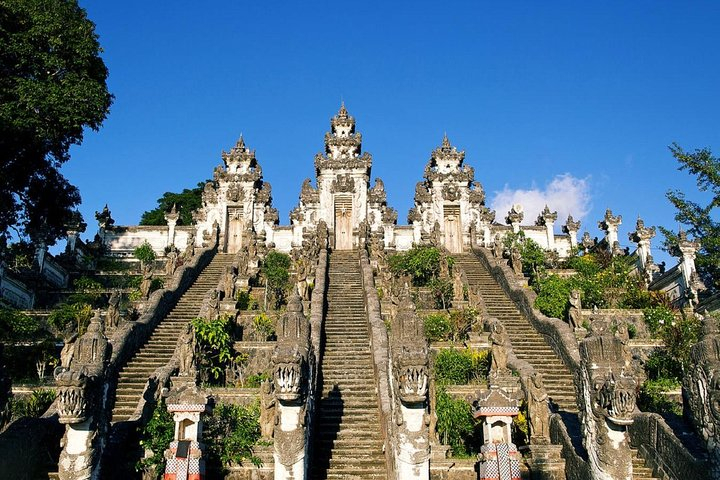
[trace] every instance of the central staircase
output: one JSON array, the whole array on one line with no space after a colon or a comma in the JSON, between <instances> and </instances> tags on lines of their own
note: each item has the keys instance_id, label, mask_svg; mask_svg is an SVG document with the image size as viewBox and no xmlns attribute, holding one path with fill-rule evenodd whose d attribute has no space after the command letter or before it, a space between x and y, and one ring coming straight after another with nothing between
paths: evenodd
<instances>
[{"instance_id":1,"label":"central staircase","mask_svg":"<svg viewBox=\"0 0 720 480\"><path fill-rule=\"evenodd\" d=\"M373 363L370 348L369 328L365 310L364 294L357 251L336 251L329 256L329 280L327 296L327 309L323 330L324 347L321 368L322 393L318 403L314 437L314 451L310 469L310 479L386 479L387 475Z\"/></svg>"},{"instance_id":2,"label":"central staircase","mask_svg":"<svg viewBox=\"0 0 720 480\"><path fill-rule=\"evenodd\" d=\"M187 324L199 314L203 300L208 291L216 287L226 266L232 263L234 256L230 254L222 254L218 253L199 275L195 281L182 296L175 306L157 326L147 341L119 372L115 404L112 416L112 423L127 421L131 418L137 408L148 379L156 369L165 365L169 362L173 354L179 337L183 334Z\"/></svg>"}]
</instances>

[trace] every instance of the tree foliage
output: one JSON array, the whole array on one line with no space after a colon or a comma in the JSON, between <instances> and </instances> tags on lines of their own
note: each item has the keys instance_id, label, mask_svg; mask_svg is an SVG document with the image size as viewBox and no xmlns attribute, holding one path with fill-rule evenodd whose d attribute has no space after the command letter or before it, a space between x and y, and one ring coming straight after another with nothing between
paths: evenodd
<instances>
[{"instance_id":1,"label":"tree foliage","mask_svg":"<svg viewBox=\"0 0 720 480\"><path fill-rule=\"evenodd\" d=\"M279 307L284 302L287 292L290 287L290 277L289 270L292 262L289 255L273 250L268 253L261 266L261 274L265 277L266 281L267 294L272 298L275 307Z\"/></svg>"},{"instance_id":2,"label":"tree foliage","mask_svg":"<svg viewBox=\"0 0 720 480\"><path fill-rule=\"evenodd\" d=\"M195 188L191 189L183 189L181 193L166 192L157 200L158 206L154 209L146 211L142 214L140 225L147 225L151 226L162 225L167 225L165 214L171 210L174 204L179 214L178 225L191 225L193 221L191 213L202 206L202 194L204 186L206 182L199 182Z\"/></svg>"},{"instance_id":3,"label":"tree foliage","mask_svg":"<svg viewBox=\"0 0 720 480\"><path fill-rule=\"evenodd\" d=\"M684 192L677 190L669 190L665 195L676 209L675 220L679 222L685 226L688 234L700 242L701 246L695 261L698 272L707 285L716 288L720 287L720 224L718 210L720 206L720 159L713 156L709 148L697 149L693 152L686 152L677 143L673 143L669 148L672 154L679 163L679 170L688 172L696 177L696 181L699 191L708 193L711 197L706 205L687 199ZM672 230L660 227L666 238L665 247L671 251L676 243L678 233Z\"/></svg>"},{"instance_id":4,"label":"tree foliage","mask_svg":"<svg viewBox=\"0 0 720 480\"><path fill-rule=\"evenodd\" d=\"M433 278L437 278L440 272L441 253L436 247L422 246L415 246L407 252L393 255L388 258L390 268L395 275L407 275L411 277L414 285L419 286L426 286Z\"/></svg>"},{"instance_id":5,"label":"tree foliage","mask_svg":"<svg viewBox=\"0 0 720 480\"><path fill-rule=\"evenodd\" d=\"M9 230L14 229L21 235L50 243L64 235L64 224L72 219L73 209L80 201L79 191L64 178L58 168L69 159L69 150L72 145L82 143L84 128L98 129L108 113L113 98L106 87L107 69L99 55L101 50L94 26L76 0L5 0L0 3L0 206L0 235L9 236Z\"/></svg>"}]
</instances>

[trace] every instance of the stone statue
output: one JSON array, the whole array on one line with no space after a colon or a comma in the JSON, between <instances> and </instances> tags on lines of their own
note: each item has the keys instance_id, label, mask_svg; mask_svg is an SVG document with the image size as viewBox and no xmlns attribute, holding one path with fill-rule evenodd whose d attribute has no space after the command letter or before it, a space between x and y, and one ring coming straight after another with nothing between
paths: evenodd
<instances>
[{"instance_id":1,"label":"stone statue","mask_svg":"<svg viewBox=\"0 0 720 480\"><path fill-rule=\"evenodd\" d=\"M437 220L434 224L432 229L430 233L430 242L432 246L439 247L441 246L440 238L441 234L440 229L440 225L438 221Z\"/></svg>"},{"instance_id":2,"label":"stone statue","mask_svg":"<svg viewBox=\"0 0 720 480\"><path fill-rule=\"evenodd\" d=\"M152 282L153 273L153 269L152 265L145 265L143 268L142 277L142 281L140 287L141 297L146 300L149 298Z\"/></svg>"},{"instance_id":3,"label":"stone statue","mask_svg":"<svg viewBox=\"0 0 720 480\"><path fill-rule=\"evenodd\" d=\"M317 226L317 240L319 244L319 249L327 249L329 240L329 233L327 225L324 220L319 220Z\"/></svg>"},{"instance_id":4,"label":"stone statue","mask_svg":"<svg viewBox=\"0 0 720 480\"><path fill-rule=\"evenodd\" d=\"M247 277L249 268L249 255L248 246L244 245L239 251L237 255L237 261L236 261L238 272L238 277Z\"/></svg>"},{"instance_id":5,"label":"stone statue","mask_svg":"<svg viewBox=\"0 0 720 480\"><path fill-rule=\"evenodd\" d=\"M549 419L550 413L548 405L548 396L544 386L543 375L535 371L531 376L526 379L528 413L530 422L530 435L533 443L545 443L549 442L550 436Z\"/></svg>"},{"instance_id":6,"label":"stone statue","mask_svg":"<svg viewBox=\"0 0 720 480\"><path fill-rule=\"evenodd\" d=\"M121 303L122 294L120 290L114 290L110 297L108 302L107 319L107 324L109 328L117 328L119 324L120 314L119 304Z\"/></svg>"},{"instance_id":7,"label":"stone statue","mask_svg":"<svg viewBox=\"0 0 720 480\"><path fill-rule=\"evenodd\" d=\"M201 308L200 317L204 318L208 320L214 320L218 318L220 314L220 308L219 293L217 289L210 289L205 296L202 307Z\"/></svg>"},{"instance_id":8,"label":"stone statue","mask_svg":"<svg viewBox=\"0 0 720 480\"><path fill-rule=\"evenodd\" d=\"M491 332L489 338L491 345L491 371L496 375L507 371L507 360L508 356L506 346L508 342L508 337L503 324L497 320L492 323Z\"/></svg>"},{"instance_id":9,"label":"stone statue","mask_svg":"<svg viewBox=\"0 0 720 480\"><path fill-rule=\"evenodd\" d=\"M195 331L192 325L188 324L186 327L185 331L179 340L178 353L179 351L179 376L194 376L196 373L195 363L196 343Z\"/></svg>"},{"instance_id":10,"label":"stone statue","mask_svg":"<svg viewBox=\"0 0 720 480\"><path fill-rule=\"evenodd\" d=\"M179 256L178 252L174 245L172 245L167 255L165 268L165 272L167 276L171 276L175 273Z\"/></svg>"},{"instance_id":11,"label":"stone statue","mask_svg":"<svg viewBox=\"0 0 720 480\"><path fill-rule=\"evenodd\" d=\"M513 271L516 276L523 276L522 260L520 251L517 247L513 247L511 251L511 256L510 260L511 266Z\"/></svg>"},{"instance_id":12,"label":"stone statue","mask_svg":"<svg viewBox=\"0 0 720 480\"><path fill-rule=\"evenodd\" d=\"M235 283L237 276L235 272L235 268L231 265L225 267L225 272L223 278L223 285L224 299L228 300L234 298L235 290Z\"/></svg>"},{"instance_id":13,"label":"stone statue","mask_svg":"<svg viewBox=\"0 0 720 480\"><path fill-rule=\"evenodd\" d=\"M296 277L297 293L303 300L307 300L309 296L308 293L308 284L307 280L308 276L308 268L307 264L309 263L306 259L301 256L298 259L295 265L296 273Z\"/></svg>"},{"instance_id":14,"label":"stone statue","mask_svg":"<svg viewBox=\"0 0 720 480\"><path fill-rule=\"evenodd\" d=\"M274 397L273 386L273 382L269 379L263 381L260 388L260 417L259 421L262 438L268 440L272 439L274 428L276 424L275 406L276 402Z\"/></svg>"},{"instance_id":15,"label":"stone statue","mask_svg":"<svg viewBox=\"0 0 720 480\"><path fill-rule=\"evenodd\" d=\"M467 283L465 278L464 280L464 272L458 266L454 266L453 271L453 289L454 295L453 302L462 302L465 298L465 290Z\"/></svg>"},{"instance_id":16,"label":"stone statue","mask_svg":"<svg viewBox=\"0 0 720 480\"><path fill-rule=\"evenodd\" d=\"M184 262L190 261L195 254L195 236L194 232L190 232L187 240L187 244L182 256Z\"/></svg>"},{"instance_id":17,"label":"stone statue","mask_svg":"<svg viewBox=\"0 0 720 480\"><path fill-rule=\"evenodd\" d=\"M573 289L570 294L569 298L568 321L569 325L574 331L582 327L582 311L581 292L577 289Z\"/></svg>"},{"instance_id":18,"label":"stone statue","mask_svg":"<svg viewBox=\"0 0 720 480\"><path fill-rule=\"evenodd\" d=\"M77 338L77 333L73 333L67 338L65 338L63 347L60 354L60 367L66 370L69 369L74 353L74 343Z\"/></svg>"},{"instance_id":19,"label":"stone statue","mask_svg":"<svg viewBox=\"0 0 720 480\"><path fill-rule=\"evenodd\" d=\"M495 237L492 250L493 254L495 258L499 259L503 257L504 250L504 246L502 238L500 234L497 234Z\"/></svg>"}]
</instances>

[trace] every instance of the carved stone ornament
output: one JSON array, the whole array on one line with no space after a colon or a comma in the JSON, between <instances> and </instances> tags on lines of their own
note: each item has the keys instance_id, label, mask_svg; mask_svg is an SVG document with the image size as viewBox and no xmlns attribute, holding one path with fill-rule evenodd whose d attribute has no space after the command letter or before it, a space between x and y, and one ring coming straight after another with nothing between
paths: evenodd
<instances>
[{"instance_id":1,"label":"carved stone ornament","mask_svg":"<svg viewBox=\"0 0 720 480\"><path fill-rule=\"evenodd\" d=\"M607 209L605 213L604 219L598 222L598 228L606 232L606 235L610 230L614 229L616 230L618 226L622 224L622 215L613 216L611 209Z\"/></svg>"},{"instance_id":2,"label":"carved stone ornament","mask_svg":"<svg viewBox=\"0 0 720 480\"><path fill-rule=\"evenodd\" d=\"M98 222L99 228L106 230L112 227L115 222L111 215L110 211L107 204L106 204L101 212L95 212L95 217Z\"/></svg>"},{"instance_id":3,"label":"carved stone ornament","mask_svg":"<svg viewBox=\"0 0 720 480\"><path fill-rule=\"evenodd\" d=\"M636 224L636 228L634 232L630 232L628 235L629 240L635 243L639 243L643 241L648 241L653 238L656 234L656 227L645 227L644 221L640 218L638 218Z\"/></svg>"},{"instance_id":4,"label":"carved stone ornament","mask_svg":"<svg viewBox=\"0 0 720 480\"><path fill-rule=\"evenodd\" d=\"M353 177L347 173L343 175L337 175L336 179L332 182L331 189L332 193L355 193L355 181Z\"/></svg>"},{"instance_id":5,"label":"carved stone ornament","mask_svg":"<svg viewBox=\"0 0 720 480\"><path fill-rule=\"evenodd\" d=\"M369 199L369 203L384 204L387 200L387 195L384 186L384 182L379 178L375 178L375 185L370 189L368 193Z\"/></svg>"},{"instance_id":6,"label":"carved stone ornament","mask_svg":"<svg viewBox=\"0 0 720 480\"><path fill-rule=\"evenodd\" d=\"M514 224L518 224L522 222L524 218L523 207L519 204L513 204L505 219L506 223L510 225Z\"/></svg>"},{"instance_id":7,"label":"carved stone ornament","mask_svg":"<svg viewBox=\"0 0 720 480\"><path fill-rule=\"evenodd\" d=\"M595 478L610 479L630 479L632 475L632 457L626 427L633 422L633 415L636 409L637 382L634 377L629 355L620 339L612 335L607 327L597 328L594 321L591 335L580 343L581 364L578 374L581 387L580 404L580 412L584 433L583 441L588 452L589 462Z\"/></svg>"},{"instance_id":8,"label":"carved stone ornament","mask_svg":"<svg viewBox=\"0 0 720 480\"><path fill-rule=\"evenodd\" d=\"M400 297L398 311L393 320L392 328L393 336L393 365L397 394L403 403L420 403L426 401L428 390L428 348L422 321L418 316L406 285Z\"/></svg>"},{"instance_id":9,"label":"carved stone ornament","mask_svg":"<svg viewBox=\"0 0 720 480\"><path fill-rule=\"evenodd\" d=\"M238 202L242 201L244 196L244 192L242 186L238 183L233 183L229 185L226 195L227 200L231 202Z\"/></svg>"},{"instance_id":10,"label":"carved stone ornament","mask_svg":"<svg viewBox=\"0 0 720 480\"><path fill-rule=\"evenodd\" d=\"M548 206L546 204L542 211L541 211L536 220L536 225L541 226L552 224L557 220L557 212L551 212Z\"/></svg>"},{"instance_id":11,"label":"carved stone ornament","mask_svg":"<svg viewBox=\"0 0 720 480\"><path fill-rule=\"evenodd\" d=\"M483 188L480 182L475 181L471 183L473 187L469 193L469 202L474 205L480 206L484 205L485 199L485 193Z\"/></svg>"},{"instance_id":12,"label":"carved stone ornament","mask_svg":"<svg viewBox=\"0 0 720 480\"><path fill-rule=\"evenodd\" d=\"M706 315L702 322L702 335L700 340L691 347L690 354L689 372L683 377L683 395L686 400L690 419L695 430L706 445L708 450L711 468L711 478L715 479L720 478L720 336L717 317Z\"/></svg>"},{"instance_id":13,"label":"carved stone ornament","mask_svg":"<svg viewBox=\"0 0 720 480\"><path fill-rule=\"evenodd\" d=\"M295 402L302 401L306 392L306 387L309 363L309 329L308 322L304 315L301 298L297 295L293 295L288 303L287 311L280 320L278 326L278 343L272 356L275 397L285 402Z\"/></svg>"},{"instance_id":14,"label":"carved stone ornament","mask_svg":"<svg viewBox=\"0 0 720 480\"><path fill-rule=\"evenodd\" d=\"M562 230L564 233L569 234L572 232L575 232L580 231L579 230L581 223L580 221L575 221L572 215L568 215L565 225L563 225Z\"/></svg>"},{"instance_id":15,"label":"carved stone ornament","mask_svg":"<svg viewBox=\"0 0 720 480\"><path fill-rule=\"evenodd\" d=\"M319 194L318 190L312 187L310 178L306 178L303 182L301 189L300 197L300 201L305 205L319 203Z\"/></svg>"},{"instance_id":16,"label":"carved stone ornament","mask_svg":"<svg viewBox=\"0 0 720 480\"><path fill-rule=\"evenodd\" d=\"M452 202L459 200L461 195L459 190L457 186L452 184L445 184L442 189L442 195L444 200Z\"/></svg>"}]
</instances>

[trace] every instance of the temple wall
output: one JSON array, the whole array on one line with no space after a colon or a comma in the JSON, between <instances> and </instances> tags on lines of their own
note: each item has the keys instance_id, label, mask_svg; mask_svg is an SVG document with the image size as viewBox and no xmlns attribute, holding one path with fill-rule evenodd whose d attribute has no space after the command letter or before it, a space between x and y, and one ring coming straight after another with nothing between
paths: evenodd
<instances>
[{"instance_id":1,"label":"temple wall","mask_svg":"<svg viewBox=\"0 0 720 480\"><path fill-rule=\"evenodd\" d=\"M151 245L156 254L163 256L165 252L165 248L169 246L171 242L168 236L169 230L167 226L118 226L104 232L103 237L103 243L113 256L132 256L134 249L146 242ZM175 233L174 244L177 249L182 251L186 247L190 232L195 229L190 226L175 227Z\"/></svg>"}]
</instances>

